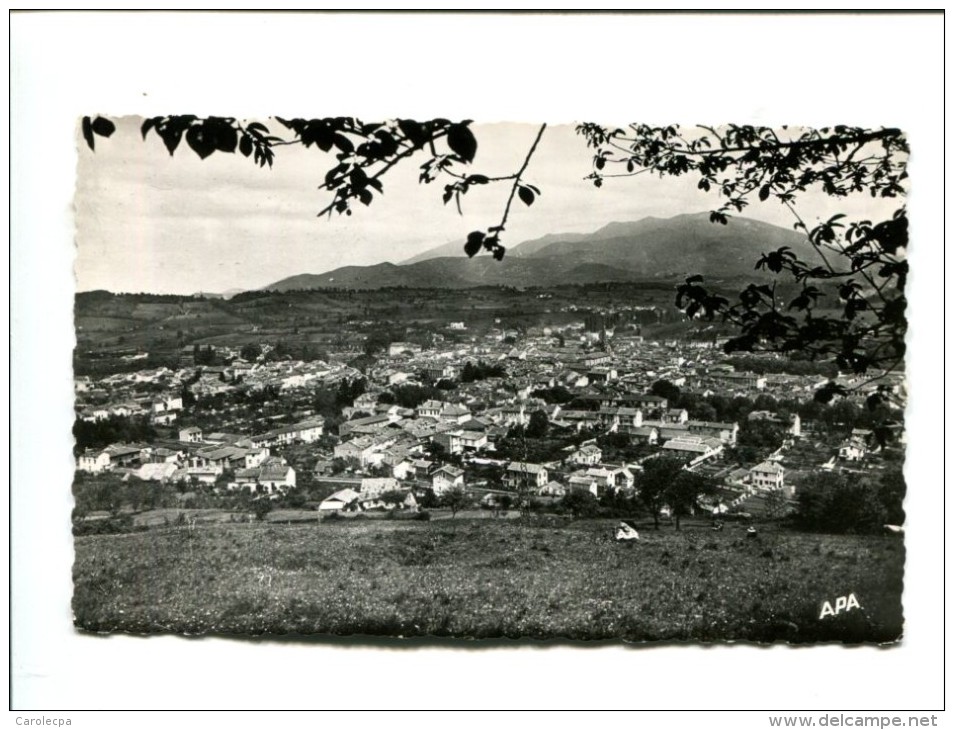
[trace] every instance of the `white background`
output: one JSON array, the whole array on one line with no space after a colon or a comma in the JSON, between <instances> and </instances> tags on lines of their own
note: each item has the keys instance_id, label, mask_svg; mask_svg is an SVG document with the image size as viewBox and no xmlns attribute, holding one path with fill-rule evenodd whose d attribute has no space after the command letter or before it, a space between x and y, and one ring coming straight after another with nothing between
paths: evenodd
<instances>
[{"instance_id":1,"label":"white background","mask_svg":"<svg viewBox=\"0 0 954 730\"><path fill-rule=\"evenodd\" d=\"M12 15L11 60L11 495L12 695L13 716L69 716L53 710L105 709L468 708L480 707L810 710L937 710L942 704L943 594L942 352L943 18L939 16L562 16L107 14L40 14ZM571 122L583 118L604 121L901 126L911 139L911 337L905 638L896 648L701 646L638 647L437 643L408 647L398 642L296 642L81 635L72 629L70 511L72 387L72 200L76 119L83 114L188 113L244 116L284 114ZM706 717L707 725L766 727L764 713ZM98 715L94 726L122 726L130 718ZM655 718L652 725L670 725L669 715Z\"/></svg>"}]
</instances>

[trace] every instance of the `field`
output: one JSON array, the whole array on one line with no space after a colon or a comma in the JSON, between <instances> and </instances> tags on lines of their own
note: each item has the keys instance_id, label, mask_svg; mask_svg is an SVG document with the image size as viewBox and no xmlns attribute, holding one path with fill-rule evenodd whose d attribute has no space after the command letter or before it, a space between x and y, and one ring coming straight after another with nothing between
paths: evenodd
<instances>
[{"instance_id":1,"label":"field","mask_svg":"<svg viewBox=\"0 0 954 730\"><path fill-rule=\"evenodd\" d=\"M762 531L758 539L747 540L741 527L729 524L721 533L700 525L680 531L643 529L640 544L623 546L612 541L613 520L528 525L521 520L457 520L435 522L336 521L306 524L220 524L150 529L139 533L76 537L74 616L77 627L91 631L374 635L652 640L843 641L891 641L900 637L903 543L892 538L814 535ZM823 603L853 593L861 608L820 619Z\"/></svg>"}]
</instances>

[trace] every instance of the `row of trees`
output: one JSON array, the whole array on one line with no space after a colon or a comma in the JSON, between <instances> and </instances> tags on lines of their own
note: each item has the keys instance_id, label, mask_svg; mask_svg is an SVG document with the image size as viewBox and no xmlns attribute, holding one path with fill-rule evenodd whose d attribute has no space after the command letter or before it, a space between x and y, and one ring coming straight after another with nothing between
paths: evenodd
<instances>
[{"instance_id":1,"label":"row of trees","mask_svg":"<svg viewBox=\"0 0 954 730\"><path fill-rule=\"evenodd\" d=\"M103 420L97 421L88 421L77 418L74 423L72 431L75 440L74 453L78 455L88 448L96 449L103 448L111 444L121 442L149 442L157 436L156 431L147 418L138 416L123 416L113 415Z\"/></svg>"},{"instance_id":2,"label":"row of trees","mask_svg":"<svg viewBox=\"0 0 954 730\"><path fill-rule=\"evenodd\" d=\"M903 525L905 518L903 503L906 492L906 484L901 469L896 467L885 470L880 476L859 478L854 474L821 472L813 475L797 486L797 510L794 517L795 525L803 530L834 533L876 534L881 532L884 524Z\"/></svg>"},{"instance_id":3,"label":"row of trees","mask_svg":"<svg viewBox=\"0 0 954 730\"><path fill-rule=\"evenodd\" d=\"M467 361L461 371L460 381L464 383L469 383L490 378L502 378L507 376L506 368L502 365L498 364L489 364L482 361L475 363L471 361Z\"/></svg>"}]
</instances>

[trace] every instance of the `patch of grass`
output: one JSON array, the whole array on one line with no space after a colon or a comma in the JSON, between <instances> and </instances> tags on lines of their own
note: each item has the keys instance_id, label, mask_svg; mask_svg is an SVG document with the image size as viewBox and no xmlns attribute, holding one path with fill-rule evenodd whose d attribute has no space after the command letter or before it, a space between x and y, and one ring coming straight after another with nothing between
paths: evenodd
<instances>
[{"instance_id":1,"label":"patch of grass","mask_svg":"<svg viewBox=\"0 0 954 730\"><path fill-rule=\"evenodd\" d=\"M595 520L548 527L508 520L455 520L432 521L345 521L316 524L215 524L151 530L132 534L76 537L73 608L76 626L92 631L341 634L435 635L439 636L654 640L847 641L891 641L900 637L904 545L891 538L819 535L761 531L759 540L745 540L737 527L716 534L707 528L645 530L638 545L618 545L610 538L615 521ZM822 604L853 592L862 609L820 619Z\"/></svg>"}]
</instances>

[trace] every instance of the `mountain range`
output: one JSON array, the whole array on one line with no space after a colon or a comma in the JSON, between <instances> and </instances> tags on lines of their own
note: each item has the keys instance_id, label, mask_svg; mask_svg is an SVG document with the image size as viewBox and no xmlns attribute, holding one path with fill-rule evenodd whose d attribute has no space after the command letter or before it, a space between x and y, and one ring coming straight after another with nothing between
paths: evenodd
<instances>
[{"instance_id":1,"label":"mountain range","mask_svg":"<svg viewBox=\"0 0 954 730\"><path fill-rule=\"evenodd\" d=\"M302 274L283 279L261 289L277 291L332 288L375 289L387 287L460 288L487 285L513 286L517 287L633 281L679 281L692 274L703 274L709 282L763 278L771 275L753 268L760 255L788 245L799 258L812 264L821 262L804 234L759 221L740 217L730 218L727 226L710 222L708 212L663 218L648 217L637 221L611 223L592 233L551 234L510 247L499 263L483 251L471 259L463 253L463 241L454 241L431 249L398 264L386 262L369 266L348 266L320 274Z\"/></svg>"}]
</instances>

